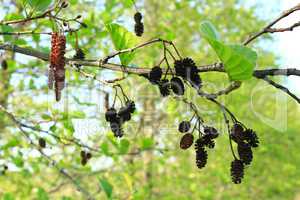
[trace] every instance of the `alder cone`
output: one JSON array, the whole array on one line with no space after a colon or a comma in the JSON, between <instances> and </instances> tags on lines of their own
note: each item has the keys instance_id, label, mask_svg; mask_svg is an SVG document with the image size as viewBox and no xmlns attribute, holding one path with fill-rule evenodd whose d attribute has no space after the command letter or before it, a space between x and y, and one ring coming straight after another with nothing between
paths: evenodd
<instances>
[{"instance_id":1,"label":"alder cone","mask_svg":"<svg viewBox=\"0 0 300 200\"><path fill-rule=\"evenodd\" d=\"M83 165L84 167L87 163L88 159L85 157L84 156L81 160L82 167Z\"/></svg>"},{"instance_id":2,"label":"alder cone","mask_svg":"<svg viewBox=\"0 0 300 200\"><path fill-rule=\"evenodd\" d=\"M162 69L158 66L154 67L153 67L150 72L149 74L149 78L150 82L154 83L158 83L160 80L162 76Z\"/></svg>"},{"instance_id":3,"label":"alder cone","mask_svg":"<svg viewBox=\"0 0 300 200\"><path fill-rule=\"evenodd\" d=\"M127 101L126 103L126 107L128 107L130 113L134 113L136 109L135 102L133 101Z\"/></svg>"},{"instance_id":4,"label":"alder cone","mask_svg":"<svg viewBox=\"0 0 300 200\"><path fill-rule=\"evenodd\" d=\"M1 62L1 66L3 70L7 70L8 66L7 62L8 61L4 60Z\"/></svg>"},{"instance_id":5,"label":"alder cone","mask_svg":"<svg viewBox=\"0 0 300 200\"><path fill-rule=\"evenodd\" d=\"M253 159L253 153L250 145L246 144L238 144L238 148L237 146L239 156L241 161L245 164L248 165L250 165Z\"/></svg>"},{"instance_id":6,"label":"alder cone","mask_svg":"<svg viewBox=\"0 0 300 200\"><path fill-rule=\"evenodd\" d=\"M208 137L211 139L214 139L218 137L219 135L218 130L213 127L205 127L204 130L204 132L207 136Z\"/></svg>"},{"instance_id":7,"label":"alder cone","mask_svg":"<svg viewBox=\"0 0 300 200\"><path fill-rule=\"evenodd\" d=\"M162 79L159 83L159 89L162 96L165 97L170 95L170 83L168 79Z\"/></svg>"},{"instance_id":8,"label":"alder cone","mask_svg":"<svg viewBox=\"0 0 300 200\"><path fill-rule=\"evenodd\" d=\"M112 107L113 108L110 108L106 111L105 116L106 121L109 122L117 122L117 113L116 109Z\"/></svg>"},{"instance_id":9,"label":"alder cone","mask_svg":"<svg viewBox=\"0 0 300 200\"><path fill-rule=\"evenodd\" d=\"M86 156L86 152L82 150L80 153L81 158L87 157Z\"/></svg>"},{"instance_id":10,"label":"alder cone","mask_svg":"<svg viewBox=\"0 0 300 200\"><path fill-rule=\"evenodd\" d=\"M205 149L203 145L203 142L201 138L197 139L195 144L196 158L196 164L199 169L204 168L206 166L208 157L207 151Z\"/></svg>"},{"instance_id":11,"label":"alder cone","mask_svg":"<svg viewBox=\"0 0 300 200\"><path fill-rule=\"evenodd\" d=\"M231 172L232 182L236 184L240 184L241 183L244 176L244 166L242 161L240 160L234 159L236 160L232 161L231 166Z\"/></svg>"},{"instance_id":12,"label":"alder cone","mask_svg":"<svg viewBox=\"0 0 300 200\"><path fill-rule=\"evenodd\" d=\"M45 148L46 147L46 143L45 139L41 138L39 138L38 143L39 141L39 145L41 148Z\"/></svg>"},{"instance_id":13,"label":"alder cone","mask_svg":"<svg viewBox=\"0 0 300 200\"><path fill-rule=\"evenodd\" d=\"M181 79L177 77L173 77L175 78L172 78L170 82L171 86L171 88L175 94L180 96L183 95L184 95L185 89L184 85Z\"/></svg>"},{"instance_id":14,"label":"alder cone","mask_svg":"<svg viewBox=\"0 0 300 200\"><path fill-rule=\"evenodd\" d=\"M255 148L259 146L259 139L256 133L256 132L251 129L248 129L244 131L244 135L245 139L248 143L250 146Z\"/></svg>"},{"instance_id":15,"label":"alder cone","mask_svg":"<svg viewBox=\"0 0 300 200\"><path fill-rule=\"evenodd\" d=\"M191 145L192 146L194 140L194 136L192 134L188 133L184 135L181 139L180 144L180 148L186 150L184 149L188 149Z\"/></svg>"},{"instance_id":16,"label":"alder cone","mask_svg":"<svg viewBox=\"0 0 300 200\"><path fill-rule=\"evenodd\" d=\"M131 117L131 115L130 108L126 106L121 108L120 109L118 113L119 118L120 117L121 122L130 121Z\"/></svg>"},{"instance_id":17,"label":"alder cone","mask_svg":"<svg viewBox=\"0 0 300 200\"><path fill-rule=\"evenodd\" d=\"M87 159L91 159L92 157L92 155L89 151L87 154L86 152L86 157Z\"/></svg>"},{"instance_id":18,"label":"alder cone","mask_svg":"<svg viewBox=\"0 0 300 200\"><path fill-rule=\"evenodd\" d=\"M178 132L185 133L189 131L191 127L191 123L188 121L182 121L179 125L178 130L180 131Z\"/></svg>"},{"instance_id":19,"label":"alder cone","mask_svg":"<svg viewBox=\"0 0 300 200\"><path fill-rule=\"evenodd\" d=\"M136 12L134 16L134 19L136 23L140 23L142 19L142 14L140 12Z\"/></svg>"},{"instance_id":20,"label":"alder cone","mask_svg":"<svg viewBox=\"0 0 300 200\"><path fill-rule=\"evenodd\" d=\"M136 36L141 37L143 35L144 31L144 24L141 22L137 23L135 25L135 32Z\"/></svg>"}]
</instances>

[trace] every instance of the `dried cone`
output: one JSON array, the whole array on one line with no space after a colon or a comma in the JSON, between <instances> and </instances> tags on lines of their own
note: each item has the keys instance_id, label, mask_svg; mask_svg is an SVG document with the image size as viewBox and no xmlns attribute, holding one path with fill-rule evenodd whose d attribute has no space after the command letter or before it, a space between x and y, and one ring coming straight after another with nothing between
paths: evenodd
<instances>
[{"instance_id":1,"label":"dried cone","mask_svg":"<svg viewBox=\"0 0 300 200\"><path fill-rule=\"evenodd\" d=\"M240 160L234 159L236 160L232 161L231 166L231 172L232 182L236 184L240 184L241 183L244 176L244 166L242 161Z\"/></svg>"},{"instance_id":2,"label":"dried cone","mask_svg":"<svg viewBox=\"0 0 300 200\"><path fill-rule=\"evenodd\" d=\"M192 134L188 133L184 135L181 139L180 144L180 148L185 150L186 149L187 149L192 145L194 140L194 136Z\"/></svg>"},{"instance_id":3,"label":"dried cone","mask_svg":"<svg viewBox=\"0 0 300 200\"><path fill-rule=\"evenodd\" d=\"M64 35L59 35L61 34L55 32L53 33L52 34L51 44L50 65L48 79L49 88L52 89L54 84L56 99L58 102L61 98L61 92L64 88L65 84L65 59L64 57L66 45L66 39Z\"/></svg>"}]
</instances>

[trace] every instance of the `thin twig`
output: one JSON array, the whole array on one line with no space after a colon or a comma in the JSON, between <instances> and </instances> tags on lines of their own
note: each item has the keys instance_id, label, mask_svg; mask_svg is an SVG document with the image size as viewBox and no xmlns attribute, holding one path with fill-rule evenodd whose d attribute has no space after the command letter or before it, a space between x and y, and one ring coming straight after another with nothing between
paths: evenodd
<instances>
[{"instance_id":1,"label":"thin twig","mask_svg":"<svg viewBox=\"0 0 300 200\"><path fill-rule=\"evenodd\" d=\"M235 90L236 90L241 87L241 82L235 81L233 81L228 87L215 93L206 93L200 90L198 92L199 95L205 97L205 98L209 98L214 99L218 97L218 96L227 95Z\"/></svg>"},{"instance_id":2,"label":"thin twig","mask_svg":"<svg viewBox=\"0 0 300 200\"><path fill-rule=\"evenodd\" d=\"M259 37L267 33L273 33L274 31L274 29L271 29L272 27L284 18L297 11L300 10L300 4L299 4L294 7L284 12L278 17L270 23L259 32L255 34L254 35L249 37L249 38L242 44L247 45ZM294 25L295 27L300 25ZM278 32L280 32L279 30Z\"/></svg>"},{"instance_id":3,"label":"thin twig","mask_svg":"<svg viewBox=\"0 0 300 200\"><path fill-rule=\"evenodd\" d=\"M265 81L268 83L278 89L286 93L290 96L295 100L296 100L299 105L300 103L300 98L298 97L294 94L287 88L275 82L267 77L265 77L261 79Z\"/></svg>"}]
</instances>

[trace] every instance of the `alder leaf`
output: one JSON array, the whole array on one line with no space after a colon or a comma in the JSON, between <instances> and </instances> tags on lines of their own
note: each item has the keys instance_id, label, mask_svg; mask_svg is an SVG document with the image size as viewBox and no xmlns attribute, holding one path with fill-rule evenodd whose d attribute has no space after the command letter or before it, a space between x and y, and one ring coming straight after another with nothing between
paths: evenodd
<instances>
[{"instance_id":1,"label":"alder leaf","mask_svg":"<svg viewBox=\"0 0 300 200\"><path fill-rule=\"evenodd\" d=\"M114 23L111 23L106 25L106 29L107 29L109 33L115 48L117 51L127 49L132 47L136 45L137 43L137 39L135 35L130 32L124 27L118 24ZM134 52L132 52L128 53L120 54L119 57L122 65L127 65L131 62L134 57Z\"/></svg>"},{"instance_id":2,"label":"alder leaf","mask_svg":"<svg viewBox=\"0 0 300 200\"><path fill-rule=\"evenodd\" d=\"M52 0L27 0L27 2L34 11L41 12L45 11L49 6L52 2Z\"/></svg>"},{"instance_id":3,"label":"alder leaf","mask_svg":"<svg viewBox=\"0 0 300 200\"><path fill-rule=\"evenodd\" d=\"M214 26L210 22L206 21L201 24L200 29L201 34L208 42L212 47L224 65L225 70L232 81L241 81L246 80L251 78L256 64L257 58L257 54L253 49L249 48L242 45L228 45L220 41L218 34Z\"/></svg>"},{"instance_id":4,"label":"alder leaf","mask_svg":"<svg viewBox=\"0 0 300 200\"><path fill-rule=\"evenodd\" d=\"M105 179L101 179L99 180L101 188L103 189L108 199L112 199L113 186L106 180Z\"/></svg>"}]
</instances>

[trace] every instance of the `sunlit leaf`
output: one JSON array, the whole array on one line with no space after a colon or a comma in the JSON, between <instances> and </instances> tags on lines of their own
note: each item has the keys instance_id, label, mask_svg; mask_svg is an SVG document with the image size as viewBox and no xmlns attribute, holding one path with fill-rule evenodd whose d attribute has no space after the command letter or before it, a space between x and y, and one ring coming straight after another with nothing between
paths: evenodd
<instances>
[{"instance_id":1,"label":"sunlit leaf","mask_svg":"<svg viewBox=\"0 0 300 200\"><path fill-rule=\"evenodd\" d=\"M126 29L126 28L118 24L112 23L111 24L107 24L106 27L109 33L115 48L117 51L127 49L132 47L136 45L137 43L137 37ZM128 65L134 57L134 53L132 52L128 53L127 53L119 55L120 60L123 66L124 65Z\"/></svg>"},{"instance_id":2,"label":"sunlit leaf","mask_svg":"<svg viewBox=\"0 0 300 200\"><path fill-rule=\"evenodd\" d=\"M34 11L38 11L40 12L45 11L52 2L52 0L27 0L28 6L29 4Z\"/></svg>"},{"instance_id":3,"label":"sunlit leaf","mask_svg":"<svg viewBox=\"0 0 300 200\"><path fill-rule=\"evenodd\" d=\"M225 70L232 81L239 81L246 80L251 78L255 67L257 59L257 55L255 51L249 48L242 45L228 45L221 42L214 26L209 22L202 22L200 29L201 35L206 39L215 51L220 59L224 65Z\"/></svg>"},{"instance_id":4,"label":"sunlit leaf","mask_svg":"<svg viewBox=\"0 0 300 200\"><path fill-rule=\"evenodd\" d=\"M101 188L103 189L108 199L111 199L112 197L113 187L106 179L102 179L102 178L99 180Z\"/></svg>"}]
</instances>

